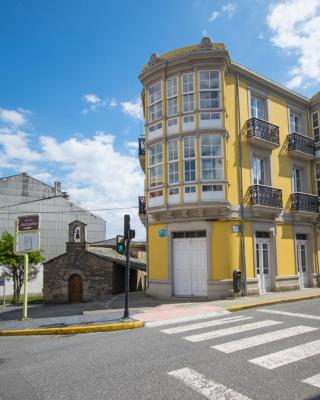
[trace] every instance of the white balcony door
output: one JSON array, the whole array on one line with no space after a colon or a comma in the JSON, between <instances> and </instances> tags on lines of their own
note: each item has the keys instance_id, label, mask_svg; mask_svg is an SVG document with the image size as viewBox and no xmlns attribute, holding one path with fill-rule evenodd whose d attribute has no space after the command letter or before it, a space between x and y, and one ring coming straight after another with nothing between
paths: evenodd
<instances>
[{"instance_id":1,"label":"white balcony door","mask_svg":"<svg viewBox=\"0 0 320 400\"><path fill-rule=\"evenodd\" d=\"M266 238L256 238L256 275L258 279L260 293L264 293L268 292L272 290L272 285L270 265L270 239Z\"/></svg>"},{"instance_id":2,"label":"white balcony door","mask_svg":"<svg viewBox=\"0 0 320 400\"><path fill-rule=\"evenodd\" d=\"M308 269L309 271L308 262L308 244L307 240L297 240L296 244L297 252L297 259L298 267L299 279L300 287L302 288L307 287L309 282L308 275Z\"/></svg>"},{"instance_id":3,"label":"white balcony door","mask_svg":"<svg viewBox=\"0 0 320 400\"><path fill-rule=\"evenodd\" d=\"M265 184L265 160L261 158L255 157L253 157L253 182L254 184L263 185Z\"/></svg>"},{"instance_id":4,"label":"white balcony door","mask_svg":"<svg viewBox=\"0 0 320 400\"><path fill-rule=\"evenodd\" d=\"M174 295L179 296L207 296L207 259L206 238L178 238L173 240L173 269L174 291Z\"/></svg>"},{"instance_id":5,"label":"white balcony door","mask_svg":"<svg viewBox=\"0 0 320 400\"><path fill-rule=\"evenodd\" d=\"M302 192L302 180L303 172L301 168L299 168L293 167L293 193Z\"/></svg>"}]
</instances>

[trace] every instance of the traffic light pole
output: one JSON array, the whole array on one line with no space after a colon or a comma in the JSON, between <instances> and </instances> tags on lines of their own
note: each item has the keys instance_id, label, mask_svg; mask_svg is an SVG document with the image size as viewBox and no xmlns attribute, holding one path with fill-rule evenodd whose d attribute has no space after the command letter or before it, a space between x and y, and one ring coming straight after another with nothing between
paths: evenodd
<instances>
[{"instance_id":1,"label":"traffic light pole","mask_svg":"<svg viewBox=\"0 0 320 400\"><path fill-rule=\"evenodd\" d=\"M129 294L130 274L130 238L125 239L126 247L125 245L126 253L126 261L125 280L125 299L124 314L124 318L129 318L129 303L128 305L129 298Z\"/></svg>"}]
</instances>

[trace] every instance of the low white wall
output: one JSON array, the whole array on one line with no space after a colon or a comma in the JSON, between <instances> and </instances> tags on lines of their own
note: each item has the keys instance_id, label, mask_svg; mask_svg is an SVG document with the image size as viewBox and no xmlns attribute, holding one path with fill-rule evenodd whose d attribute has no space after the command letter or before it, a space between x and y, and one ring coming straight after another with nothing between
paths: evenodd
<instances>
[{"instance_id":1,"label":"low white wall","mask_svg":"<svg viewBox=\"0 0 320 400\"><path fill-rule=\"evenodd\" d=\"M28 286L28 290L29 294L42 294L43 282L43 266L41 265L39 269L40 269L38 274L35 280L29 282ZM6 287L5 289L6 295L12 295L13 293L13 281L11 280L7 280L6 283ZM3 288L4 287L0 286L0 298L2 298L3 294ZM2 274L2 268L0 265L0 277ZM21 294L22 296L24 288L24 287L22 285Z\"/></svg>"}]
</instances>

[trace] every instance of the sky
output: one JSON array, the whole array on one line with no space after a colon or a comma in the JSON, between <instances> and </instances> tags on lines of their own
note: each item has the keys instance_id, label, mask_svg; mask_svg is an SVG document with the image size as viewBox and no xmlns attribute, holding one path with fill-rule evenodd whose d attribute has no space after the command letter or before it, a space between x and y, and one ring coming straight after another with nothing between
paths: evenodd
<instances>
[{"instance_id":1,"label":"sky","mask_svg":"<svg viewBox=\"0 0 320 400\"><path fill-rule=\"evenodd\" d=\"M141 85L137 77L153 52L160 54L184 46L199 43L203 36L208 36L215 42L224 42L232 59L306 96L310 97L320 90L320 0L181 0L67 0L0 0L0 177L26 172L32 176L51 185L56 181L61 181L63 190L68 192L72 201L90 210L109 209L94 212L107 221L107 238L123 232L123 213L131 214L131 225L139 239L145 238L145 230L137 215L137 197L143 195L144 177L137 158L137 139L143 132L140 102Z\"/></svg>"}]
</instances>

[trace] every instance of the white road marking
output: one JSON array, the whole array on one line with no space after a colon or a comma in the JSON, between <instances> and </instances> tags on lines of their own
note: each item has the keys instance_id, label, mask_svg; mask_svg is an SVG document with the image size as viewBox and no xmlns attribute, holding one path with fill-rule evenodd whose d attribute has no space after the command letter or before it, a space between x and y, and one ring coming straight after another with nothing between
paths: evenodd
<instances>
[{"instance_id":1,"label":"white road marking","mask_svg":"<svg viewBox=\"0 0 320 400\"><path fill-rule=\"evenodd\" d=\"M274 369L279 367L285 365L316 355L320 354L320 340L310 342L296 346L277 352L269 354L265 356L250 360L248 361L252 363L268 369Z\"/></svg>"},{"instance_id":2,"label":"white road marking","mask_svg":"<svg viewBox=\"0 0 320 400\"><path fill-rule=\"evenodd\" d=\"M253 319L253 317L238 316L234 317L229 317L217 320L213 320L187 325L161 330L161 332L168 334L180 333L183 332L200 329L208 327L217 326L230 323L246 320L251 319Z\"/></svg>"},{"instance_id":3,"label":"white road marking","mask_svg":"<svg viewBox=\"0 0 320 400\"><path fill-rule=\"evenodd\" d=\"M302 318L317 320L320 320L320 316L307 314L299 313L295 313L283 311L275 310L264 309L256 310L256 311L266 313L276 314Z\"/></svg>"},{"instance_id":4,"label":"white road marking","mask_svg":"<svg viewBox=\"0 0 320 400\"><path fill-rule=\"evenodd\" d=\"M212 380L208 379L203 375L191 369L187 368L183 368L175 371L168 372L168 375L172 376L180 380L187 386L191 388L198 393L210 400L250 400L249 398L221 384L217 383Z\"/></svg>"},{"instance_id":5,"label":"white road marking","mask_svg":"<svg viewBox=\"0 0 320 400\"><path fill-rule=\"evenodd\" d=\"M198 320L211 318L214 317L218 317L223 316L230 313L229 311L223 310L224 311L215 312L211 312L199 314L172 319L157 321L153 321L147 322L145 323L145 327L155 327L174 324Z\"/></svg>"},{"instance_id":6,"label":"white road marking","mask_svg":"<svg viewBox=\"0 0 320 400\"><path fill-rule=\"evenodd\" d=\"M255 336L244 338L229 342L213 346L211 348L221 351L225 353L230 353L250 348L272 342L309 332L319 329L314 327L302 326L293 327L266 333Z\"/></svg>"},{"instance_id":7,"label":"white road marking","mask_svg":"<svg viewBox=\"0 0 320 400\"><path fill-rule=\"evenodd\" d=\"M319 388L320 388L320 374L318 374L301 381L303 382L316 387Z\"/></svg>"},{"instance_id":8,"label":"white road marking","mask_svg":"<svg viewBox=\"0 0 320 400\"><path fill-rule=\"evenodd\" d=\"M283 323L279 321L267 320L256 322L253 323L237 326L204 333L185 337L183 338L192 342L200 342L202 341L216 338L239 333L249 331L256 329L267 327Z\"/></svg>"}]
</instances>

